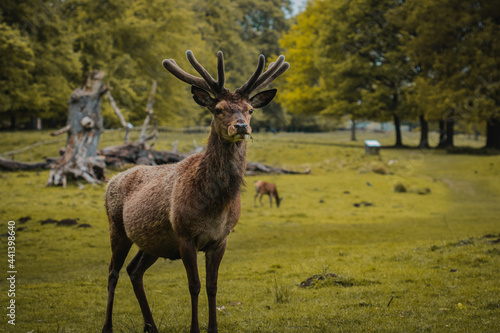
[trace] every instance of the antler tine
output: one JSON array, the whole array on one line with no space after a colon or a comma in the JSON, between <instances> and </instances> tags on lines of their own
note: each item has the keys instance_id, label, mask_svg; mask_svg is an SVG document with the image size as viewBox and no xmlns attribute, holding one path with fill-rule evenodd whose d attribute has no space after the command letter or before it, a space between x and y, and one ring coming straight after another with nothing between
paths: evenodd
<instances>
[{"instance_id":1,"label":"antler tine","mask_svg":"<svg viewBox=\"0 0 500 333\"><path fill-rule=\"evenodd\" d=\"M266 84L268 84L273 80L267 80L270 78L279 70L283 63L285 58L282 54L277 58L276 62L274 62L269 65L267 70L259 77L249 91L253 91L262 86L264 82L269 82ZM288 66L285 70L285 72L288 68Z\"/></svg>"},{"instance_id":2,"label":"antler tine","mask_svg":"<svg viewBox=\"0 0 500 333\"><path fill-rule=\"evenodd\" d=\"M194 56L194 55L191 50L186 51L186 55L190 63L202 77L210 87L209 91L215 94L216 95L217 95L222 91L219 91L219 85L218 83L202 65L198 62ZM218 66L219 64L219 55L218 57Z\"/></svg>"},{"instance_id":3,"label":"antler tine","mask_svg":"<svg viewBox=\"0 0 500 333\"><path fill-rule=\"evenodd\" d=\"M218 72L217 81L218 87L217 87L219 92L222 92L224 89L225 79L224 60L224 59L222 51L218 51L217 57L218 56L217 66Z\"/></svg>"},{"instance_id":4,"label":"antler tine","mask_svg":"<svg viewBox=\"0 0 500 333\"><path fill-rule=\"evenodd\" d=\"M263 69L264 69L265 63L265 57L262 53L259 57L258 64L254 72L248 80L239 88L234 92L237 92L245 95L250 93L252 89L251 89L261 74Z\"/></svg>"},{"instance_id":5,"label":"antler tine","mask_svg":"<svg viewBox=\"0 0 500 333\"><path fill-rule=\"evenodd\" d=\"M290 64L288 62L284 62L276 71L274 74L273 74L266 80L254 89L252 90L259 90L264 88L268 85L278 77L288 70L290 68Z\"/></svg>"},{"instance_id":6,"label":"antler tine","mask_svg":"<svg viewBox=\"0 0 500 333\"><path fill-rule=\"evenodd\" d=\"M201 78L192 75L186 72L179 67L173 59L164 59L162 63L165 68L175 76L182 81L187 83L209 91L212 89L205 80Z\"/></svg>"}]
</instances>

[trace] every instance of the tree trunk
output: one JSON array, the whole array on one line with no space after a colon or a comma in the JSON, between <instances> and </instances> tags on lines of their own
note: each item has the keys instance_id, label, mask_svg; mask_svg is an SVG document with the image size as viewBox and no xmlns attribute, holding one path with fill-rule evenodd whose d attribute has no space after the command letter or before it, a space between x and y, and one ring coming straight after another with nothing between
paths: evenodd
<instances>
[{"instance_id":1,"label":"tree trunk","mask_svg":"<svg viewBox=\"0 0 500 333\"><path fill-rule=\"evenodd\" d=\"M356 123L354 119L352 119L351 130L351 141L356 141Z\"/></svg>"},{"instance_id":2,"label":"tree trunk","mask_svg":"<svg viewBox=\"0 0 500 333\"><path fill-rule=\"evenodd\" d=\"M107 90L102 81L105 73L99 71L90 71L83 86L74 90L70 97L68 109L68 118L67 125L70 126L66 147L62 156L51 168L47 186L54 185L66 185L67 176L71 175L76 178L81 177L85 179L90 183L100 183L104 178L104 174L105 162L103 157L97 155L97 149L100 136L103 130L103 125L100 111L101 105L101 97Z\"/></svg>"},{"instance_id":3,"label":"tree trunk","mask_svg":"<svg viewBox=\"0 0 500 333\"><path fill-rule=\"evenodd\" d=\"M396 137L395 147L402 147L403 145L402 141L401 128L400 120L397 114L395 112L393 116L394 120L394 124Z\"/></svg>"},{"instance_id":4,"label":"tree trunk","mask_svg":"<svg viewBox=\"0 0 500 333\"><path fill-rule=\"evenodd\" d=\"M420 122L421 134L420 139L419 148L430 148L429 144L428 135L428 122L423 115L420 115L419 118Z\"/></svg>"},{"instance_id":5,"label":"tree trunk","mask_svg":"<svg viewBox=\"0 0 500 333\"><path fill-rule=\"evenodd\" d=\"M49 167L49 163L45 162L29 163L18 162L0 157L0 170L16 171L19 170L29 170L46 169Z\"/></svg>"},{"instance_id":6,"label":"tree trunk","mask_svg":"<svg viewBox=\"0 0 500 333\"><path fill-rule=\"evenodd\" d=\"M11 114L10 124L10 128L11 130L15 130L16 128L16 119L15 114L13 111Z\"/></svg>"},{"instance_id":7,"label":"tree trunk","mask_svg":"<svg viewBox=\"0 0 500 333\"><path fill-rule=\"evenodd\" d=\"M455 122L453 118L450 118L446 119L446 138L445 147L454 147L454 124Z\"/></svg>"},{"instance_id":8,"label":"tree trunk","mask_svg":"<svg viewBox=\"0 0 500 333\"><path fill-rule=\"evenodd\" d=\"M437 148L445 148L446 146L446 135L445 122L444 120L440 120L439 123L439 142Z\"/></svg>"},{"instance_id":9,"label":"tree trunk","mask_svg":"<svg viewBox=\"0 0 500 333\"><path fill-rule=\"evenodd\" d=\"M491 120L487 122L486 141L486 148L489 148L500 149L500 121L499 117L494 119L489 119Z\"/></svg>"}]
</instances>

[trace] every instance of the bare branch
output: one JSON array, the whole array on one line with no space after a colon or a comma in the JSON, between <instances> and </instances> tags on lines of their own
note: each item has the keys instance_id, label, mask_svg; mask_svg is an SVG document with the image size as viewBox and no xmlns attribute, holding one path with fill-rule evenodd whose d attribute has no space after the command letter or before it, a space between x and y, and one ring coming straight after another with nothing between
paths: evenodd
<instances>
[{"instance_id":1,"label":"bare branch","mask_svg":"<svg viewBox=\"0 0 500 333\"><path fill-rule=\"evenodd\" d=\"M146 109L147 114L145 118L138 143L142 144L146 141L147 137L147 128L149 124L151 118L153 114L153 108L154 99L157 87L157 83L156 80L153 80L151 91L147 104Z\"/></svg>"},{"instance_id":2,"label":"bare branch","mask_svg":"<svg viewBox=\"0 0 500 333\"><path fill-rule=\"evenodd\" d=\"M106 98L107 96L109 102L115 113L118 117L120 121L126 132L125 138L124 142L127 143L129 140L129 129L130 131L129 125L126 121L123 115L117 105L110 91L106 91Z\"/></svg>"},{"instance_id":3,"label":"bare branch","mask_svg":"<svg viewBox=\"0 0 500 333\"><path fill-rule=\"evenodd\" d=\"M50 133L51 136L56 136L60 135L69 131L71 127L71 125L66 125L66 126L56 131Z\"/></svg>"}]
</instances>

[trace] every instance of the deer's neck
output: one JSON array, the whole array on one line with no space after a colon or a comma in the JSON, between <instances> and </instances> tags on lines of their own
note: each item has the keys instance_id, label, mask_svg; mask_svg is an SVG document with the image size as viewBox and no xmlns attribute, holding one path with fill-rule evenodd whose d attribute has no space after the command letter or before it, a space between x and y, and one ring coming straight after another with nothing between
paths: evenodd
<instances>
[{"instance_id":1,"label":"deer's neck","mask_svg":"<svg viewBox=\"0 0 500 333\"><path fill-rule=\"evenodd\" d=\"M207 204L207 208L216 210L223 209L231 203L239 193L244 183L244 174L246 167L246 141L242 141L235 143L229 143L220 139L213 129L209 136L207 146L199 166L198 175L200 178L199 189Z\"/></svg>"}]
</instances>

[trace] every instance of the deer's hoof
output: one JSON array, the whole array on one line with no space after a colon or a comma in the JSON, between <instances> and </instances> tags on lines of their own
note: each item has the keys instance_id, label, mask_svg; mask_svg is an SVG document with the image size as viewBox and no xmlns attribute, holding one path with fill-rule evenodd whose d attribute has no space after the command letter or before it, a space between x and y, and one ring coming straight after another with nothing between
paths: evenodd
<instances>
[{"instance_id":1,"label":"deer's hoof","mask_svg":"<svg viewBox=\"0 0 500 333\"><path fill-rule=\"evenodd\" d=\"M147 333L159 333L159 332L155 325L147 324L145 324L144 328L144 332Z\"/></svg>"},{"instance_id":2,"label":"deer's hoof","mask_svg":"<svg viewBox=\"0 0 500 333\"><path fill-rule=\"evenodd\" d=\"M103 327L102 332L103 333L113 333L113 328L111 327L105 327L107 326Z\"/></svg>"}]
</instances>

